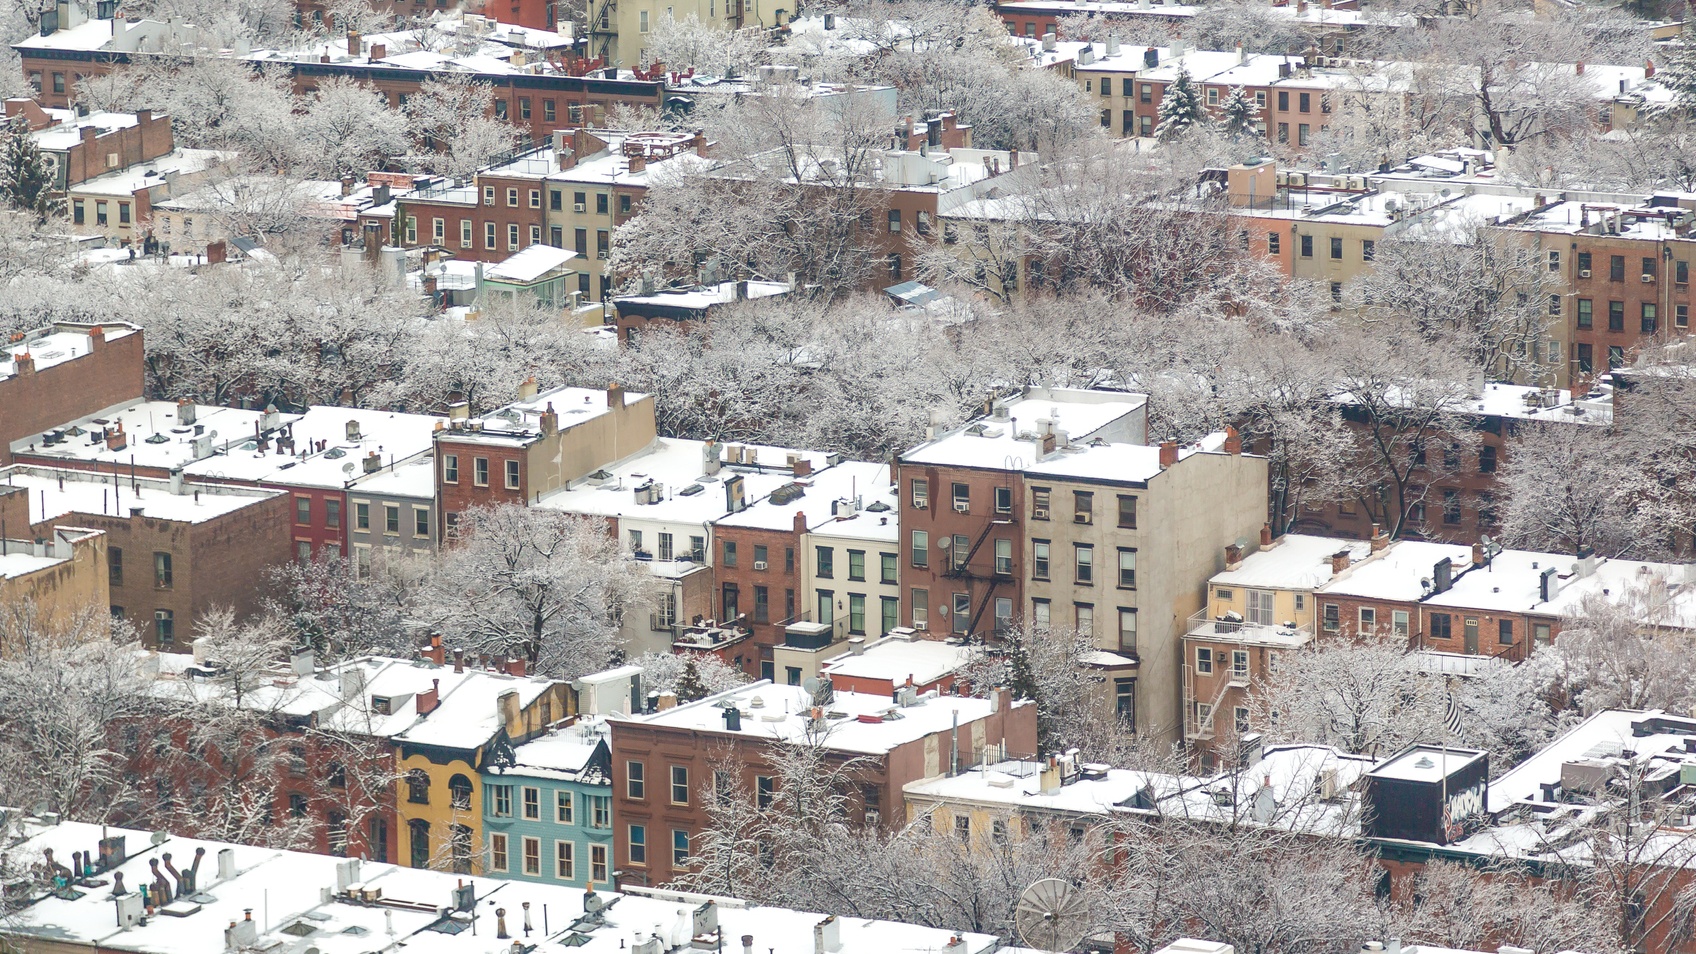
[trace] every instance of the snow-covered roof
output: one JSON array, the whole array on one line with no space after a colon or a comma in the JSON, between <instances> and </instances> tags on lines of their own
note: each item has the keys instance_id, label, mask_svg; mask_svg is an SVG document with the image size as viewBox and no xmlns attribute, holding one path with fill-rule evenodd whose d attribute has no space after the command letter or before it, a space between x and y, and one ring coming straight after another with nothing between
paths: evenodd
<instances>
[{"instance_id":1,"label":"snow-covered roof","mask_svg":"<svg viewBox=\"0 0 1696 954\"><path fill-rule=\"evenodd\" d=\"M551 407L556 415L559 431L566 431L609 414L609 391L605 389L573 387L560 387L511 403L480 417L461 422L450 421L445 435L456 442L485 443L506 446L526 446L540 438L543 414ZM647 398L645 393L616 391L625 407Z\"/></svg>"},{"instance_id":2,"label":"snow-covered roof","mask_svg":"<svg viewBox=\"0 0 1696 954\"><path fill-rule=\"evenodd\" d=\"M0 580L23 577L70 561L76 555L72 544L100 535L105 531L55 527L48 539L40 543L33 540L0 538Z\"/></svg>"},{"instance_id":3,"label":"snow-covered roof","mask_svg":"<svg viewBox=\"0 0 1696 954\"><path fill-rule=\"evenodd\" d=\"M613 301L615 307L642 306L656 306L704 312L711 307L732 303L739 300L738 284L746 284L739 294L749 300L787 294L792 290L786 283L778 282L750 281L743 283L729 281L710 286L698 286L664 289L652 294L618 296Z\"/></svg>"},{"instance_id":4,"label":"snow-covered roof","mask_svg":"<svg viewBox=\"0 0 1696 954\"><path fill-rule=\"evenodd\" d=\"M1426 745L1415 745L1389 758L1373 768L1369 774L1374 777L1402 781L1436 783L1451 777L1460 770L1487 757L1484 751Z\"/></svg>"},{"instance_id":5,"label":"snow-covered roof","mask_svg":"<svg viewBox=\"0 0 1696 954\"><path fill-rule=\"evenodd\" d=\"M0 350L0 381L16 375L17 360L26 355L30 358L37 373L90 353L93 347L88 329L70 325L63 325L39 329L26 333L21 341L8 341ZM139 330L136 326L122 323L103 324L103 333L107 341L114 341L128 336Z\"/></svg>"},{"instance_id":6,"label":"snow-covered roof","mask_svg":"<svg viewBox=\"0 0 1696 954\"><path fill-rule=\"evenodd\" d=\"M116 478L110 473L16 465L0 470L0 482L8 486L28 487L31 524L56 519L70 513L101 514L126 517L139 508L149 520L198 523L215 519L279 495L280 491L241 487L186 484L181 493L173 493L169 481L147 478L131 478L125 473Z\"/></svg>"},{"instance_id":7,"label":"snow-covered roof","mask_svg":"<svg viewBox=\"0 0 1696 954\"><path fill-rule=\"evenodd\" d=\"M790 455L799 455L818 469L826 466L825 454L759 445L741 445L747 464L723 463L716 476L705 473L708 442L659 437L641 453L604 467L594 475L574 482L570 487L542 496L535 506L586 515L692 525L697 526L722 519L732 511L726 499L725 482L732 476L742 477L744 502L753 502L795 481ZM640 501L635 490L649 484L658 490L660 499L648 503L645 494ZM786 520L779 529L787 529L793 525Z\"/></svg>"},{"instance_id":8,"label":"snow-covered roof","mask_svg":"<svg viewBox=\"0 0 1696 954\"><path fill-rule=\"evenodd\" d=\"M224 434L223 451L187 465L183 472L190 477L245 480L290 486L341 489L372 466L374 471L421 454L432 448L434 430L443 419L436 416L336 406L315 406L281 427L295 441L294 453L278 453L274 437L266 450L261 450L253 435Z\"/></svg>"},{"instance_id":9,"label":"snow-covered roof","mask_svg":"<svg viewBox=\"0 0 1696 954\"><path fill-rule=\"evenodd\" d=\"M793 528L795 514L802 514L809 532L824 536L893 541L898 537L894 490L886 463L851 461L830 464L793 480L800 495L778 494L784 500L780 504L769 494L739 512L728 514L716 521L719 526L788 531ZM881 511L869 511L863 508L880 503L885 506Z\"/></svg>"},{"instance_id":10,"label":"snow-covered roof","mask_svg":"<svg viewBox=\"0 0 1696 954\"><path fill-rule=\"evenodd\" d=\"M491 940L497 932L497 908L504 909L507 932L520 937L527 917L533 928L525 943L549 950L567 947L588 954L614 954L628 949L634 934L661 934L665 950L687 949L697 933L722 935L722 948L737 949L741 935L752 935L775 954L815 954L814 930L828 915L652 889L596 890L441 872L310 853L208 841L166 834L155 846L153 832L69 821L50 824L26 819L16 856L36 860L49 848L63 865L109 836L123 837L128 859L114 870L122 873L128 894L139 902L139 888L152 882L151 864L168 851L179 868L193 866L197 849L205 849L194 898L177 901L177 916L157 916L121 928L115 919L109 871L96 874L101 884L35 895L8 920L8 935L81 948L119 949L137 954L219 954L236 949L295 951L309 947L323 954L366 954L402 938L407 954L458 954L511 947L507 940L481 947L468 929L474 916L477 936ZM989 954L1000 946L995 936L842 916L835 918L839 954L881 954L910 949ZM444 918L440 909L455 907L455 888L469 886L474 900L467 911ZM348 886L380 894L381 903L360 903L343 898ZM706 916L716 916L716 931L697 932L693 916L709 900ZM600 910L585 918L585 902L591 898ZM221 859L227 859L229 876L220 875Z\"/></svg>"},{"instance_id":11,"label":"snow-covered roof","mask_svg":"<svg viewBox=\"0 0 1696 954\"><path fill-rule=\"evenodd\" d=\"M19 439L12 444L12 454L28 453L33 457L104 464L166 469L180 468L196 459L195 438L208 437L211 451L252 434L265 417L264 411L196 405L193 425L179 422L179 404L169 401L138 401L108 408L64 424L42 434ZM99 441L92 439L104 431L113 432L121 426L127 442L121 449L113 450L110 439ZM56 444L45 444L47 435L58 431L62 438ZM292 422L298 415L277 415L278 424Z\"/></svg>"},{"instance_id":12,"label":"snow-covered roof","mask_svg":"<svg viewBox=\"0 0 1696 954\"><path fill-rule=\"evenodd\" d=\"M1112 768L1064 783L1057 792L1042 793L1042 762L1030 760L1007 760L969 769L953 776L938 776L909 783L902 789L907 796L923 801L997 807L1007 810L1034 810L1086 816L1107 816L1123 803L1148 790L1164 797L1198 781L1191 778Z\"/></svg>"},{"instance_id":13,"label":"snow-covered roof","mask_svg":"<svg viewBox=\"0 0 1696 954\"><path fill-rule=\"evenodd\" d=\"M1141 438L1145 428L1147 399L1145 395L1119 392L1059 388L1033 390L1005 404L1005 412L944 433L902 454L902 462L1002 470L1030 468L1043 456L1036 435L1040 421L1050 421L1054 430L1066 432L1072 443L1084 443L1099 435L1106 439L1128 442Z\"/></svg>"},{"instance_id":14,"label":"snow-covered roof","mask_svg":"<svg viewBox=\"0 0 1696 954\"><path fill-rule=\"evenodd\" d=\"M1541 791L1544 784L1561 782L1563 765L1582 760L1636 760L1639 764L1652 761L1677 766L1696 766L1696 754L1687 751L1687 741L1696 740L1696 720L1663 712L1610 709L1592 715L1491 782L1488 809L1495 814L1521 801L1547 802ZM1628 759L1623 753L1635 753Z\"/></svg>"},{"instance_id":15,"label":"snow-covered roof","mask_svg":"<svg viewBox=\"0 0 1696 954\"><path fill-rule=\"evenodd\" d=\"M240 154L232 150L180 148L158 158L123 169L87 179L69 188L69 193L76 195L97 195L130 196L143 189L167 185L170 176L198 174L221 164L233 161Z\"/></svg>"},{"instance_id":16,"label":"snow-covered roof","mask_svg":"<svg viewBox=\"0 0 1696 954\"><path fill-rule=\"evenodd\" d=\"M558 270L564 269L567 263L578 257L576 252L543 244L533 244L483 271L485 280L526 284L535 282Z\"/></svg>"},{"instance_id":17,"label":"snow-covered roof","mask_svg":"<svg viewBox=\"0 0 1696 954\"><path fill-rule=\"evenodd\" d=\"M985 719L995 710L991 699L925 693L911 706L896 706L888 695L839 691L825 708L829 728L824 734L823 747L835 751L871 755L883 755L902 745L951 729L957 719L961 726ZM633 716L614 713L607 717L617 733L619 724L628 722L764 739L794 741L807 737L813 698L802 686L778 686L768 680L763 680L652 714ZM741 728L733 733L725 727L724 708L732 705L741 712ZM1016 701L1015 707L1030 704Z\"/></svg>"},{"instance_id":18,"label":"snow-covered roof","mask_svg":"<svg viewBox=\"0 0 1696 954\"><path fill-rule=\"evenodd\" d=\"M66 151L80 143L83 129L93 129L98 136L137 126L140 120L135 113L124 113L97 111L81 116L73 114L63 122L30 132L30 137L42 151Z\"/></svg>"},{"instance_id":19,"label":"snow-covered roof","mask_svg":"<svg viewBox=\"0 0 1696 954\"><path fill-rule=\"evenodd\" d=\"M844 654L824 661L820 668L823 674L882 680L903 684L910 675L916 685L927 685L962 670L971 658L971 649L962 645L952 645L941 640L918 639L905 635L892 635L866 644L861 652Z\"/></svg>"},{"instance_id":20,"label":"snow-covered roof","mask_svg":"<svg viewBox=\"0 0 1696 954\"><path fill-rule=\"evenodd\" d=\"M1214 575L1208 583L1213 586L1295 590L1310 590L1329 580L1333 576L1331 557L1339 552L1348 551L1353 561L1364 559L1370 551L1370 541L1290 533L1274 539L1274 545L1247 554L1235 568Z\"/></svg>"},{"instance_id":21,"label":"snow-covered roof","mask_svg":"<svg viewBox=\"0 0 1696 954\"><path fill-rule=\"evenodd\" d=\"M554 728L532 740L514 748L515 765L500 769L501 773L508 776L529 777L610 786L612 780L600 770L595 757L605 748L605 726L601 720L586 720L573 725Z\"/></svg>"},{"instance_id":22,"label":"snow-covered roof","mask_svg":"<svg viewBox=\"0 0 1696 954\"><path fill-rule=\"evenodd\" d=\"M391 464L385 461L383 468L372 474L355 475L352 490L359 493L426 500L434 499L436 486L433 453L425 453L403 461Z\"/></svg>"}]
</instances>

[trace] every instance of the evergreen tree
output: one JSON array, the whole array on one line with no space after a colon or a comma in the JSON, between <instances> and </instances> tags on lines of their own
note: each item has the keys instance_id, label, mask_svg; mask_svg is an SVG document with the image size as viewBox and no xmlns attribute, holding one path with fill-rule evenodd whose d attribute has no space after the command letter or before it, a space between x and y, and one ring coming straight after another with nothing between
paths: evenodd
<instances>
[{"instance_id":1,"label":"evergreen tree","mask_svg":"<svg viewBox=\"0 0 1696 954\"><path fill-rule=\"evenodd\" d=\"M1656 71L1654 79L1672 94L1671 100L1654 111L1667 116L1696 117L1696 42L1686 37L1667 45L1664 49L1665 61Z\"/></svg>"},{"instance_id":2,"label":"evergreen tree","mask_svg":"<svg viewBox=\"0 0 1696 954\"><path fill-rule=\"evenodd\" d=\"M39 223L45 223L48 217L60 213L63 202L53 194L54 184L52 174L38 146L30 136L26 122L20 117L9 128L0 144L0 197L8 206L21 212L35 213Z\"/></svg>"},{"instance_id":3,"label":"evergreen tree","mask_svg":"<svg viewBox=\"0 0 1696 954\"><path fill-rule=\"evenodd\" d=\"M1231 90L1223 108L1223 126L1225 134L1231 139L1235 140L1252 135L1258 135L1255 125L1260 115L1259 104L1240 86Z\"/></svg>"},{"instance_id":4,"label":"evergreen tree","mask_svg":"<svg viewBox=\"0 0 1696 954\"><path fill-rule=\"evenodd\" d=\"M695 660L690 659L686 663L679 677L674 690L678 703L683 704L701 699L710 694L701 677Z\"/></svg>"},{"instance_id":5,"label":"evergreen tree","mask_svg":"<svg viewBox=\"0 0 1696 954\"><path fill-rule=\"evenodd\" d=\"M1205 123L1206 118L1199 90L1193 81L1186 68L1181 65L1173 82L1165 90L1158 112L1157 137L1163 141L1173 141L1189 131Z\"/></svg>"}]
</instances>

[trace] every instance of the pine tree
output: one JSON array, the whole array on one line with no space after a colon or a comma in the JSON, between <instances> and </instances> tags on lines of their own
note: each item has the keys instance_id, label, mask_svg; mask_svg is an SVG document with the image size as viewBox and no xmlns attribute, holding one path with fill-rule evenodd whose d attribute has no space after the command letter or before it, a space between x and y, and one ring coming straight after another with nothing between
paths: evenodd
<instances>
[{"instance_id":1,"label":"pine tree","mask_svg":"<svg viewBox=\"0 0 1696 954\"><path fill-rule=\"evenodd\" d=\"M1257 134L1255 125L1260 115L1260 109L1256 101L1240 86L1231 90L1223 108L1223 126L1225 134L1233 140Z\"/></svg>"},{"instance_id":2,"label":"pine tree","mask_svg":"<svg viewBox=\"0 0 1696 954\"><path fill-rule=\"evenodd\" d=\"M1157 137L1163 141L1172 141L1204 123L1206 119L1199 91L1185 68L1181 65L1173 82L1165 90L1158 112Z\"/></svg>"},{"instance_id":3,"label":"pine tree","mask_svg":"<svg viewBox=\"0 0 1696 954\"><path fill-rule=\"evenodd\" d=\"M34 213L40 223L45 223L49 216L57 214L61 209L63 202L53 194L53 176L38 146L29 135L26 122L20 117L6 132L0 147L0 199L17 211Z\"/></svg>"},{"instance_id":4,"label":"pine tree","mask_svg":"<svg viewBox=\"0 0 1696 954\"><path fill-rule=\"evenodd\" d=\"M691 658L685 665L679 677L674 690L678 703L682 704L702 699L708 695L709 691L702 680L695 661Z\"/></svg>"}]
</instances>

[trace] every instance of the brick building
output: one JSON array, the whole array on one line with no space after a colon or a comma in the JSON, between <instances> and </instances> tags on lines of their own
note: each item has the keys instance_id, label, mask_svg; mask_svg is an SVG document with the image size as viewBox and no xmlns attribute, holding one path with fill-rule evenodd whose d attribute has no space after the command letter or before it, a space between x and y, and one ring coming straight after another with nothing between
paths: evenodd
<instances>
[{"instance_id":1,"label":"brick building","mask_svg":"<svg viewBox=\"0 0 1696 954\"><path fill-rule=\"evenodd\" d=\"M6 538L6 531L0 531L0 606L18 608L30 603L48 628L71 622L79 613L92 609L100 612L110 605L107 566L107 542L104 532L61 525L26 533L27 528L21 525L6 528L18 536ZM14 486L0 486L0 495L26 496L28 489ZM12 654L18 647L0 644L0 658ZM8 513L8 506L0 501L0 513Z\"/></svg>"},{"instance_id":2,"label":"brick building","mask_svg":"<svg viewBox=\"0 0 1696 954\"><path fill-rule=\"evenodd\" d=\"M4 105L6 119L13 121L22 121L54 174L54 189L62 192L89 179L165 156L175 148L170 117L145 110L129 113L94 112L84 115L56 110L51 114L29 99L8 99Z\"/></svg>"},{"instance_id":3,"label":"brick building","mask_svg":"<svg viewBox=\"0 0 1696 954\"><path fill-rule=\"evenodd\" d=\"M861 819L900 825L902 789L909 782L955 771L980 762L989 752L998 757L1028 757L1036 752L1035 705L1013 701L1007 689L994 690L989 698L906 694L893 701L890 696L840 692L810 695L806 689L760 682L645 715L609 715L615 856L621 884L665 885L686 864L696 840L709 823L708 803L718 791L742 792L764 806L784 796L770 763L777 740L819 746L836 765L857 758L850 810ZM739 778L726 773L727 764L739 765Z\"/></svg>"},{"instance_id":4,"label":"brick building","mask_svg":"<svg viewBox=\"0 0 1696 954\"><path fill-rule=\"evenodd\" d=\"M240 617L256 612L267 593L265 570L291 558L288 534L289 500L281 493L263 489L205 485L88 471L15 465L0 472L0 484L25 490L0 497L0 517L10 527L27 528L43 538L52 536L55 525L71 525L105 532L110 610L128 619L150 648L183 652L194 637L194 620L215 607L231 607Z\"/></svg>"},{"instance_id":5,"label":"brick building","mask_svg":"<svg viewBox=\"0 0 1696 954\"><path fill-rule=\"evenodd\" d=\"M197 26L146 19L131 20L115 15L89 17L77 3L64 3L43 19L40 32L15 44L25 77L43 106L66 109L75 99L80 80L107 74L117 65L173 54L184 47L287 70L297 95L311 95L327 80L339 77L355 79L379 91L397 109L431 77L467 72L494 88L493 114L518 126L533 142L559 129L595 121L614 105L662 107L664 83L658 78L644 79L574 56L570 36L554 31L502 24L475 14L455 14L429 23L431 51L418 66L407 55L423 51L419 37L406 31L361 36L357 34L289 49L254 50L245 41L234 48L220 48ZM498 7L509 0L490 0Z\"/></svg>"},{"instance_id":6,"label":"brick building","mask_svg":"<svg viewBox=\"0 0 1696 954\"><path fill-rule=\"evenodd\" d=\"M12 462L12 444L50 429L70 418L75 419L140 395L143 387L143 333L138 326L114 322L90 325L63 323L15 335L0 353L0 451L0 465Z\"/></svg>"}]
</instances>

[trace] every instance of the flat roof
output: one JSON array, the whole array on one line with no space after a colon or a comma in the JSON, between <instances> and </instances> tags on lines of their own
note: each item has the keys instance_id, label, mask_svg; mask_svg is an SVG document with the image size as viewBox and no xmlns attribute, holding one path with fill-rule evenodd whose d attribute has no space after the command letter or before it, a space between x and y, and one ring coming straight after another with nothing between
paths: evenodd
<instances>
[{"instance_id":1,"label":"flat roof","mask_svg":"<svg viewBox=\"0 0 1696 954\"><path fill-rule=\"evenodd\" d=\"M264 422L265 411L202 405L194 405L195 421L188 425L179 420L179 404L171 401L137 401L111 407L52 428L63 433L64 440L50 446L43 443L46 432L15 440L10 447L14 455L26 453L36 458L97 463L108 472L113 465L125 468L131 465L168 470L180 468L196 460L195 439L200 436L208 438L209 451L215 451L227 444L240 442ZM104 431L122 427L127 445L114 451L109 441L94 439ZM277 414L277 425L297 420L299 415Z\"/></svg>"},{"instance_id":2,"label":"flat roof","mask_svg":"<svg viewBox=\"0 0 1696 954\"><path fill-rule=\"evenodd\" d=\"M434 429L445 420L436 416L334 406L314 406L282 425L282 433L292 436L295 443L294 453L278 453L275 434L263 450L250 432L239 441L225 442L222 452L194 462L183 468L186 476L257 481L299 487L342 489L362 474L372 453L380 468L421 454L432 448Z\"/></svg>"},{"instance_id":3,"label":"flat roof","mask_svg":"<svg viewBox=\"0 0 1696 954\"><path fill-rule=\"evenodd\" d=\"M1140 433L1147 404L1147 396L1125 392L1058 388L1036 389L1005 403L1006 415L977 419L968 425L952 429L901 454L901 461L910 464L930 464L1000 470L1033 468L1043 455L1036 436L1039 420L1052 421L1054 429L1066 431L1071 442L1080 444L1105 431L1124 438Z\"/></svg>"},{"instance_id":4,"label":"flat roof","mask_svg":"<svg viewBox=\"0 0 1696 954\"><path fill-rule=\"evenodd\" d=\"M280 495L280 491L230 485L185 484L182 493L172 493L168 480L121 475L25 465L16 465L0 470L0 484L29 488L30 522L39 523L73 513L127 517L138 507L147 518L188 523L199 523L218 518Z\"/></svg>"},{"instance_id":5,"label":"flat roof","mask_svg":"<svg viewBox=\"0 0 1696 954\"><path fill-rule=\"evenodd\" d=\"M876 462L846 461L831 465L827 465L804 476L791 479L801 494L795 498L783 493L784 503L775 502L770 494L751 504L744 510L726 515L717 521L718 526L788 531L793 528L795 514L802 514L809 532L824 536L893 541L899 536L895 489L890 482L888 465ZM864 508L882 503L882 509L870 512ZM851 505L858 500L858 509Z\"/></svg>"},{"instance_id":6,"label":"flat roof","mask_svg":"<svg viewBox=\"0 0 1696 954\"><path fill-rule=\"evenodd\" d=\"M919 639L904 635L891 635L867 643L860 654L849 653L826 660L820 666L824 674L884 680L903 685L910 675L916 684L924 685L961 671L969 663L972 654L969 647L937 640Z\"/></svg>"},{"instance_id":7,"label":"flat roof","mask_svg":"<svg viewBox=\"0 0 1696 954\"><path fill-rule=\"evenodd\" d=\"M1354 561L1360 561L1370 553L1370 541L1294 533L1289 533L1274 539L1274 545L1247 554L1236 568L1216 574L1208 582L1213 586L1295 590L1310 590L1333 578L1331 556L1346 550Z\"/></svg>"},{"instance_id":8,"label":"flat roof","mask_svg":"<svg viewBox=\"0 0 1696 954\"><path fill-rule=\"evenodd\" d=\"M1368 774L1373 777L1415 782L1437 783L1466 767L1487 757L1487 753L1479 750L1425 745L1415 745L1375 766Z\"/></svg>"},{"instance_id":9,"label":"flat roof","mask_svg":"<svg viewBox=\"0 0 1696 954\"><path fill-rule=\"evenodd\" d=\"M25 333L24 340L9 343L0 349L0 380L16 376L17 360L26 354L32 359L36 373L91 353L93 347L87 329L76 330L68 326L54 326ZM135 326L126 324L102 326L106 340L111 341L126 337L140 330Z\"/></svg>"}]
</instances>

